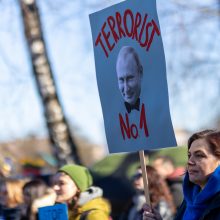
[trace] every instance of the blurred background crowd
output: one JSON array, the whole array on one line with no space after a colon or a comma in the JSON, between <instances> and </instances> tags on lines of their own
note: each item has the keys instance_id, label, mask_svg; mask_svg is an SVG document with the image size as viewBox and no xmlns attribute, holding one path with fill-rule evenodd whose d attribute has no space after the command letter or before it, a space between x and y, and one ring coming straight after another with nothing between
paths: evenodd
<instances>
[{"instance_id":1,"label":"blurred background crowd","mask_svg":"<svg viewBox=\"0 0 220 220\"><path fill-rule=\"evenodd\" d=\"M103 197L110 203L110 213L112 218L117 220L131 220L138 219L140 212L145 201L143 179L138 156L135 152L134 154L117 155L117 157L111 156L104 159L89 169L94 181L93 185L100 187L103 191ZM38 208L55 204L56 198L54 175L58 172L54 166L53 172L43 173L39 165L31 168L27 173L25 169L28 168L23 166L24 172L16 173L13 169L14 166L10 160L7 160L2 163L1 169L0 188L0 212L3 219L37 219ZM157 208L160 212L164 220L172 219L181 202L183 197L182 190L182 182L185 171L184 161L178 162L170 155L170 148L169 150L157 151L152 153L146 152L146 159L149 165L146 166L149 188L149 193L152 206ZM114 170L111 169L114 163L118 163ZM182 147L184 151L186 151L185 147ZM129 160L129 166L126 160Z\"/></svg>"}]
</instances>

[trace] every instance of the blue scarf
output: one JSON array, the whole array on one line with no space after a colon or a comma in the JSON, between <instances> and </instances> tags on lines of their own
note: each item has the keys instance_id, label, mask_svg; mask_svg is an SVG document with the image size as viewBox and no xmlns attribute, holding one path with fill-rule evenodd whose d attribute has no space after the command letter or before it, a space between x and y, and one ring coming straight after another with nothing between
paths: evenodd
<instances>
[{"instance_id":1,"label":"blue scarf","mask_svg":"<svg viewBox=\"0 0 220 220\"><path fill-rule=\"evenodd\" d=\"M220 192L220 165L213 173L209 178L208 181L205 186L202 190L199 186L189 181L189 176L187 171L186 175L184 179L183 188L184 197L187 205L186 204L186 209L183 218L183 220L197 220L202 216L205 209L214 195L219 192Z\"/></svg>"}]
</instances>

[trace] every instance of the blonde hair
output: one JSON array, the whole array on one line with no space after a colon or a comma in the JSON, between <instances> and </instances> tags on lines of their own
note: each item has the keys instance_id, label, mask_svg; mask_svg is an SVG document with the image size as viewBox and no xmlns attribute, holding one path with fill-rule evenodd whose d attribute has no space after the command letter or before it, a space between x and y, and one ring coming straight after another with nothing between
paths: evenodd
<instances>
[{"instance_id":1,"label":"blonde hair","mask_svg":"<svg viewBox=\"0 0 220 220\"><path fill-rule=\"evenodd\" d=\"M23 196L22 189L26 181L25 180L17 179L8 179L5 181L7 193L7 199L6 206L11 208L21 204L23 203Z\"/></svg>"}]
</instances>

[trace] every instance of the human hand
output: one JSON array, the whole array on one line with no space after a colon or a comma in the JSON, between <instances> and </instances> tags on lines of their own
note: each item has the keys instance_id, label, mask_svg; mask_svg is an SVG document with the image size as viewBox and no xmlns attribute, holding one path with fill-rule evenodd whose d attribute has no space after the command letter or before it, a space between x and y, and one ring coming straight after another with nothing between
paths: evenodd
<instances>
[{"instance_id":1,"label":"human hand","mask_svg":"<svg viewBox=\"0 0 220 220\"><path fill-rule=\"evenodd\" d=\"M143 213L143 220L162 220L162 218L159 213L156 209L152 208L147 204L144 204L143 209L144 210Z\"/></svg>"}]
</instances>

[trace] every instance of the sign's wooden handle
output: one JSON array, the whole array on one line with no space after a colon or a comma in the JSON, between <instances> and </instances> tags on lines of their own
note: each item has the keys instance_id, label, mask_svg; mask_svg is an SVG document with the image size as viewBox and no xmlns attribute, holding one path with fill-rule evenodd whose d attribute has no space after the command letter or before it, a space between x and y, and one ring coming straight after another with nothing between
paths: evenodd
<instances>
[{"instance_id":1,"label":"sign's wooden handle","mask_svg":"<svg viewBox=\"0 0 220 220\"><path fill-rule=\"evenodd\" d=\"M148 183L148 181L146 169L146 164L145 160L144 151L139 151L139 154L141 166L143 179L144 185L144 190L146 201L147 204L151 206L149 194Z\"/></svg>"}]
</instances>

